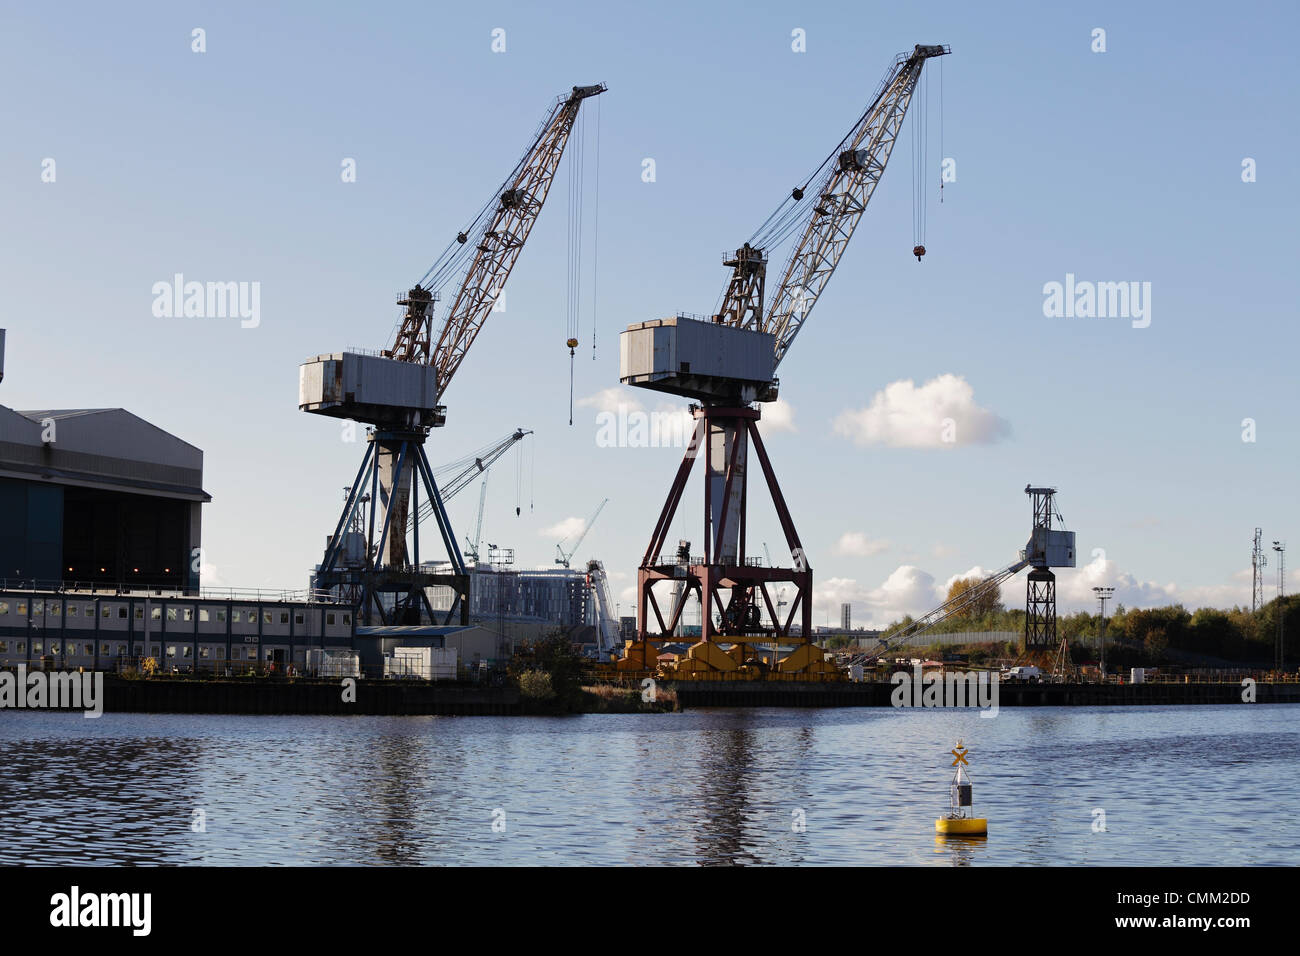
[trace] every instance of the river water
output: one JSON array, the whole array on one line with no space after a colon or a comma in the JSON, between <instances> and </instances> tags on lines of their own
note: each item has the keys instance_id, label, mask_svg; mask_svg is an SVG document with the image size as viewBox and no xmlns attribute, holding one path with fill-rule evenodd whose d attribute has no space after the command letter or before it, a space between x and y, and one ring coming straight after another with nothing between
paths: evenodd
<instances>
[{"instance_id":1,"label":"river water","mask_svg":"<svg viewBox=\"0 0 1300 956\"><path fill-rule=\"evenodd\" d=\"M992 720L968 711L926 709L698 710L678 714L598 715L565 718L273 717L107 714L97 719L55 712L0 711L0 863L163 864L927 864L1295 865L1300 862L1300 816L1291 804L1300 788L1300 706L1247 704L1233 706L1004 709ZM987 840L938 839L932 822L947 806L951 748L960 736L969 750L976 813L990 820Z\"/></svg>"}]
</instances>

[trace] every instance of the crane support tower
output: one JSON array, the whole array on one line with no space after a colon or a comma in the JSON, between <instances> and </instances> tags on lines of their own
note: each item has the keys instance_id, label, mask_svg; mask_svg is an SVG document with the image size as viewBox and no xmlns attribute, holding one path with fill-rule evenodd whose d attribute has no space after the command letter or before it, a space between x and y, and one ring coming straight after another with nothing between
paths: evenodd
<instances>
[{"instance_id":1,"label":"crane support tower","mask_svg":"<svg viewBox=\"0 0 1300 956\"><path fill-rule=\"evenodd\" d=\"M696 594L701 606L701 637L675 669L679 677L754 670L784 677L817 677L835 672L812 642L812 572L758 429L761 404L777 400L777 369L834 271L885 169L926 61L951 52L946 45L918 46L896 58L863 114L803 186L797 187L749 241L722 259L731 274L717 314L701 319L683 315L634 324L620 335L620 380L626 384L690 398L695 428L638 570L637 640L628 643L621 670L653 670L659 647L678 629L684 591ZM791 562L789 567L766 566L745 552L751 446L757 457L762 481L778 516ZM703 552L683 567L666 542L696 457L704 458ZM767 258L765 251L798 234L775 291L765 305ZM779 613L771 590L785 584L795 590L787 612ZM758 659L753 644L794 645L768 662ZM677 594L666 617L655 587L665 582Z\"/></svg>"},{"instance_id":2,"label":"crane support tower","mask_svg":"<svg viewBox=\"0 0 1300 956\"><path fill-rule=\"evenodd\" d=\"M1053 647L1057 645L1055 576L1052 567L1076 567L1075 532L1065 531L1054 501L1056 489L1027 485L1024 492L1032 498L1033 516L1033 529L1024 553L1024 559L1030 567L1027 584L1024 642L1026 650Z\"/></svg>"},{"instance_id":3,"label":"crane support tower","mask_svg":"<svg viewBox=\"0 0 1300 956\"><path fill-rule=\"evenodd\" d=\"M366 453L317 577L319 586L360 593L358 619L368 624L419 624L424 611L431 622L437 620L425 592L432 585L448 585L456 595L442 623L450 623L458 613L461 624L468 624L470 578L423 447L430 430L445 425L446 411L442 397L501 293L545 201L583 101L606 90L599 85L576 87L556 99L515 169L469 227L460 231L422 281L396 299L404 311L393 346L377 353L352 350L315 356L300 366L299 408L312 413L369 424ZM426 573L421 566L419 522L409 520L421 511L421 493L425 510L433 515L451 570L446 574ZM340 531L350 526L365 493L371 497L364 562L360 568L343 566ZM441 284L464 265L464 271L436 335L434 321Z\"/></svg>"}]
</instances>

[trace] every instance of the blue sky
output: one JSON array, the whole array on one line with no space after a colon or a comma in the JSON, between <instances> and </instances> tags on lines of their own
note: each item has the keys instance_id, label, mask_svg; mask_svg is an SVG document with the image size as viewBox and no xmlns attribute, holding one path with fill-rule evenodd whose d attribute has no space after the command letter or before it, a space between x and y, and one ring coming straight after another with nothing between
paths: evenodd
<instances>
[{"instance_id":1,"label":"blue sky","mask_svg":"<svg viewBox=\"0 0 1300 956\"><path fill-rule=\"evenodd\" d=\"M506 313L493 315L446 395L450 421L428 444L433 462L453 460L521 425L537 432L520 492L513 459L504 460L490 485L484 538L515 547L523 565L550 564L558 526L611 499L578 556L603 558L627 614L631 582L680 455L671 448L597 448L595 416L618 382L617 332L631 322L711 309L727 278L718 254L743 242L793 185L808 174L856 118L894 54L919 42L952 44L943 66L942 156L939 149L938 73L930 66L930 176L937 187L941 156L955 159L958 179L929 203L925 263L912 259L911 137L905 134L838 271L780 372L790 426L764 432L818 581L817 624L847 599L862 624L925 609L952 576L1008 564L1029 534L1025 483L1052 484L1088 568L1060 574L1063 605L1089 605L1091 584L1115 584L1124 603L1248 603L1252 528L1300 542L1293 474L1296 458L1296 194L1287 165L1297 156L1294 4L718 4L175 4L9 6L0 35L5 135L0 151L0 258L9 346L0 403L17 408L124 406L206 451L206 584L302 588L360 460L361 445L341 442L338 423L296 410L297 364L321 351L386 345L398 312L392 297L415 281L508 173L552 98L572 85L606 81L610 91L586 106L588 183L592 186L598 103L601 159L594 362L589 244L575 392L588 400L568 426L564 171L508 285ZM191 280L260 282L261 320L155 318L151 286L179 272ZM1151 282L1150 327L1119 318L1046 318L1043 285L1078 280ZM942 446L908 447L910 433L927 428L930 398L1004 425ZM671 536L698 539L702 501L690 494ZM751 552L780 535L763 510L752 516ZM471 530L477 487L451 506L460 532ZM668 399L621 389L648 410ZM357 160L357 182L340 182L345 157ZM191 52L193 28L206 30L206 53ZM492 29L506 30L506 52L492 53ZM1242 182L1244 158L1256 160L1257 182ZM793 29L806 31L806 53L791 51ZM56 181L41 182L43 159L55 159ZM1106 30L1106 52L1092 52L1094 28ZM862 432L862 423L887 419L897 428ZM1255 419L1256 441L1242 442L1244 418ZM643 159L655 160L655 182L642 181ZM843 417L874 406L890 416ZM1003 598L1023 602L1019 579Z\"/></svg>"}]
</instances>

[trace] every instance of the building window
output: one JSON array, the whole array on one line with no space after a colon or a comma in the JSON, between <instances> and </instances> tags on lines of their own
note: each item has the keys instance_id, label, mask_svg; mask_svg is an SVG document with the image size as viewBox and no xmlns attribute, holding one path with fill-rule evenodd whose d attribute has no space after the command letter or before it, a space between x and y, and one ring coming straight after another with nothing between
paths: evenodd
<instances>
[{"instance_id":1,"label":"building window","mask_svg":"<svg viewBox=\"0 0 1300 956\"><path fill-rule=\"evenodd\" d=\"M231 653L231 660L240 660L242 657L242 648L237 646L231 648L230 655Z\"/></svg>"},{"instance_id":2,"label":"building window","mask_svg":"<svg viewBox=\"0 0 1300 956\"><path fill-rule=\"evenodd\" d=\"M351 621L350 618L350 613L344 613L342 619L344 625L350 625Z\"/></svg>"},{"instance_id":3,"label":"building window","mask_svg":"<svg viewBox=\"0 0 1300 956\"><path fill-rule=\"evenodd\" d=\"M288 624L289 615L287 611L282 611L280 615L280 622L283 626L283 624Z\"/></svg>"},{"instance_id":4,"label":"building window","mask_svg":"<svg viewBox=\"0 0 1300 956\"><path fill-rule=\"evenodd\" d=\"M7 642L3 641L0 641L0 653L7 653L8 649Z\"/></svg>"},{"instance_id":5,"label":"building window","mask_svg":"<svg viewBox=\"0 0 1300 956\"><path fill-rule=\"evenodd\" d=\"M84 644L84 656L94 656L94 651L93 644Z\"/></svg>"},{"instance_id":6,"label":"building window","mask_svg":"<svg viewBox=\"0 0 1300 956\"><path fill-rule=\"evenodd\" d=\"M26 641L22 642L18 642L16 645L15 652L19 654L26 654ZM34 652L36 652L35 649L35 644L34 647Z\"/></svg>"},{"instance_id":7,"label":"building window","mask_svg":"<svg viewBox=\"0 0 1300 956\"><path fill-rule=\"evenodd\" d=\"M304 614L301 612L297 612L295 615L295 624L300 625L304 624Z\"/></svg>"},{"instance_id":8,"label":"building window","mask_svg":"<svg viewBox=\"0 0 1300 956\"><path fill-rule=\"evenodd\" d=\"M106 642L101 643L101 655L106 656L111 654L110 644Z\"/></svg>"},{"instance_id":9,"label":"building window","mask_svg":"<svg viewBox=\"0 0 1300 956\"><path fill-rule=\"evenodd\" d=\"M192 653L193 649L192 645L183 645L182 648L182 657L188 659L192 657Z\"/></svg>"},{"instance_id":10,"label":"building window","mask_svg":"<svg viewBox=\"0 0 1300 956\"><path fill-rule=\"evenodd\" d=\"M7 602L0 601L0 615L7 615L9 612L9 607Z\"/></svg>"},{"instance_id":11,"label":"building window","mask_svg":"<svg viewBox=\"0 0 1300 956\"><path fill-rule=\"evenodd\" d=\"M157 658L160 654L160 646L154 643L151 647L150 656Z\"/></svg>"},{"instance_id":12,"label":"building window","mask_svg":"<svg viewBox=\"0 0 1300 956\"><path fill-rule=\"evenodd\" d=\"M208 623L210 619L209 609L205 608L199 608L199 623Z\"/></svg>"},{"instance_id":13,"label":"building window","mask_svg":"<svg viewBox=\"0 0 1300 956\"><path fill-rule=\"evenodd\" d=\"M124 606L118 606L118 619L126 619L128 616L128 609Z\"/></svg>"},{"instance_id":14,"label":"building window","mask_svg":"<svg viewBox=\"0 0 1300 956\"><path fill-rule=\"evenodd\" d=\"M56 642L52 642L49 646L49 654L56 655L60 654L60 645Z\"/></svg>"},{"instance_id":15,"label":"building window","mask_svg":"<svg viewBox=\"0 0 1300 956\"><path fill-rule=\"evenodd\" d=\"M335 614L332 612L328 612L326 618L326 623L331 626L335 624Z\"/></svg>"},{"instance_id":16,"label":"building window","mask_svg":"<svg viewBox=\"0 0 1300 956\"><path fill-rule=\"evenodd\" d=\"M16 607L16 613L20 615L26 615L27 611L27 607L25 602L17 602Z\"/></svg>"},{"instance_id":17,"label":"building window","mask_svg":"<svg viewBox=\"0 0 1300 956\"><path fill-rule=\"evenodd\" d=\"M217 623L224 623L226 619L226 613L224 609L218 609L216 613L217 613Z\"/></svg>"},{"instance_id":18,"label":"building window","mask_svg":"<svg viewBox=\"0 0 1300 956\"><path fill-rule=\"evenodd\" d=\"M101 617L104 619L110 619L111 615L111 608L107 606L102 607Z\"/></svg>"},{"instance_id":19,"label":"building window","mask_svg":"<svg viewBox=\"0 0 1300 956\"><path fill-rule=\"evenodd\" d=\"M47 612L49 616L60 616L60 605L55 602L49 602L48 605Z\"/></svg>"},{"instance_id":20,"label":"building window","mask_svg":"<svg viewBox=\"0 0 1300 956\"><path fill-rule=\"evenodd\" d=\"M151 620L156 621L160 621L161 617L162 609L158 607L153 607L151 610Z\"/></svg>"},{"instance_id":21,"label":"building window","mask_svg":"<svg viewBox=\"0 0 1300 956\"><path fill-rule=\"evenodd\" d=\"M189 622L193 620L193 608L188 607L184 609L183 620Z\"/></svg>"},{"instance_id":22,"label":"building window","mask_svg":"<svg viewBox=\"0 0 1300 956\"><path fill-rule=\"evenodd\" d=\"M266 610L263 614L263 618L264 624L268 625L272 624L272 613Z\"/></svg>"},{"instance_id":23,"label":"building window","mask_svg":"<svg viewBox=\"0 0 1300 956\"><path fill-rule=\"evenodd\" d=\"M240 615L240 611L236 610L232 610L231 615L231 619L232 623L239 623L241 619Z\"/></svg>"},{"instance_id":24,"label":"building window","mask_svg":"<svg viewBox=\"0 0 1300 956\"><path fill-rule=\"evenodd\" d=\"M199 651L199 655L200 659L209 659L209 647L205 645L200 647Z\"/></svg>"},{"instance_id":25,"label":"building window","mask_svg":"<svg viewBox=\"0 0 1300 956\"><path fill-rule=\"evenodd\" d=\"M78 606L74 605L68 605L67 610L67 617L74 617L78 615Z\"/></svg>"},{"instance_id":26,"label":"building window","mask_svg":"<svg viewBox=\"0 0 1300 956\"><path fill-rule=\"evenodd\" d=\"M169 622L173 622L177 621L177 609L174 607L167 607L167 619Z\"/></svg>"}]
</instances>

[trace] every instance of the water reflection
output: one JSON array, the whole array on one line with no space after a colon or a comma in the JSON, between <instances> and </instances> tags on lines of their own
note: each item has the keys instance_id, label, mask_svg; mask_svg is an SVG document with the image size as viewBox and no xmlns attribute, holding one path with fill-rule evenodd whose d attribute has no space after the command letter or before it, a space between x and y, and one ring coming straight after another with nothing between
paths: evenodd
<instances>
[{"instance_id":1,"label":"water reflection","mask_svg":"<svg viewBox=\"0 0 1300 956\"><path fill-rule=\"evenodd\" d=\"M987 835L970 835L942 834L936 833L934 840L936 854L947 854L952 866L968 866L975 861L977 853L986 847L988 840Z\"/></svg>"}]
</instances>

